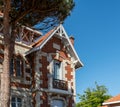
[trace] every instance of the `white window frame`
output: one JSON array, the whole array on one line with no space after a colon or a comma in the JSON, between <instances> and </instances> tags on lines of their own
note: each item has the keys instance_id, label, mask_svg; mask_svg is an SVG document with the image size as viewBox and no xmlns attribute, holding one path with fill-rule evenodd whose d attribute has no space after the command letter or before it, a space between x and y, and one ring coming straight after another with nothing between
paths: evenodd
<instances>
[{"instance_id":1,"label":"white window frame","mask_svg":"<svg viewBox=\"0 0 120 107\"><path fill-rule=\"evenodd\" d=\"M22 99L21 97L12 96L11 98L11 107L13 107L12 104L12 103L16 103L15 104L15 107L22 107ZM13 98L15 98L15 101L13 102L12 99ZM19 100L20 98L21 102L18 102L18 98ZM21 106L19 106L20 103Z\"/></svg>"}]
</instances>

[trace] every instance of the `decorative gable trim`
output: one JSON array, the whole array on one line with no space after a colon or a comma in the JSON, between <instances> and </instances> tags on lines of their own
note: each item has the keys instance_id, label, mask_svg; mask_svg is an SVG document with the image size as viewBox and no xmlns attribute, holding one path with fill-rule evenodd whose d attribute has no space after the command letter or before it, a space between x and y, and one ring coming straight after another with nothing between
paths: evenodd
<instances>
[{"instance_id":1,"label":"decorative gable trim","mask_svg":"<svg viewBox=\"0 0 120 107\"><path fill-rule=\"evenodd\" d=\"M48 37L41 41L40 45L38 45L38 46L33 48L25 54L27 55L31 53L39 50L42 49L45 44L55 35L57 35L57 37L58 37L64 41L65 41L65 43L66 45L64 46L68 47L69 51L71 51L72 54L75 59L75 61L73 62L76 66L76 68L82 67L83 65L78 56L69 38L63 26L60 24L59 26L50 31L51 33L50 32L49 37L47 34Z\"/></svg>"}]
</instances>

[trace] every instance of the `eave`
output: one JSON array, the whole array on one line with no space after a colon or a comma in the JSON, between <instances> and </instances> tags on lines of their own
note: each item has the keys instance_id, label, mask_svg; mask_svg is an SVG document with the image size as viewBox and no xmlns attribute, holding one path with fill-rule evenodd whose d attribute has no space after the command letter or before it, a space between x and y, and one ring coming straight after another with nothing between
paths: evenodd
<instances>
[{"instance_id":1,"label":"eave","mask_svg":"<svg viewBox=\"0 0 120 107\"><path fill-rule=\"evenodd\" d=\"M76 69L82 67L83 65L83 64L79 58L70 40L69 39L68 35L67 34L62 25L59 25L59 26L55 28L49 36L45 39L44 39L40 45L36 47L33 47L30 51L26 52L26 55L31 54L31 53L42 49L45 44L50 40L51 37L52 39L52 36L57 35L57 37L58 37L65 40L64 42L66 42L66 45L69 49L71 53L75 60L74 62L76 66L75 67ZM68 47L67 45L68 43Z\"/></svg>"}]
</instances>

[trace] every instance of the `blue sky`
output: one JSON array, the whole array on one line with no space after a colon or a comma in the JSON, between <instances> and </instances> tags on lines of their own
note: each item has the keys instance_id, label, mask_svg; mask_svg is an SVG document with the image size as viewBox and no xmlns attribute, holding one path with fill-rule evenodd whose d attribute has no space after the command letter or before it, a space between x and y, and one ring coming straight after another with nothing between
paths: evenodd
<instances>
[{"instance_id":1,"label":"blue sky","mask_svg":"<svg viewBox=\"0 0 120 107\"><path fill-rule=\"evenodd\" d=\"M104 85L108 88L109 92L112 96L116 95L120 93L120 0L75 0L76 4L76 5L72 12L70 17L67 18L64 24L66 31L69 35L74 35L75 39L75 48L80 58L84 65L84 67L76 71L76 87L77 93L82 94L83 94L83 92L86 88L91 87L91 88L95 86L95 81L100 85ZM79 101L77 97L77 102Z\"/></svg>"}]
</instances>

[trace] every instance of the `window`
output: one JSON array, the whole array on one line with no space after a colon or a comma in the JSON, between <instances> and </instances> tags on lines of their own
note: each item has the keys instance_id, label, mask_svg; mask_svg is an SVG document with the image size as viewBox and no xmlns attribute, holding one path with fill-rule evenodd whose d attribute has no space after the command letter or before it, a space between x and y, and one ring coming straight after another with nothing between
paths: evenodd
<instances>
[{"instance_id":1,"label":"window","mask_svg":"<svg viewBox=\"0 0 120 107\"><path fill-rule=\"evenodd\" d=\"M19 57L18 59L17 57L16 62L16 76L21 76L21 74L22 62Z\"/></svg>"},{"instance_id":2,"label":"window","mask_svg":"<svg viewBox=\"0 0 120 107\"><path fill-rule=\"evenodd\" d=\"M23 62L20 57L16 57L12 59L11 58L10 67L10 75L16 76L17 77L22 76L23 64Z\"/></svg>"},{"instance_id":3,"label":"window","mask_svg":"<svg viewBox=\"0 0 120 107\"><path fill-rule=\"evenodd\" d=\"M15 60L11 59L10 64L10 75L13 75L14 71L13 73L14 69L14 61Z\"/></svg>"},{"instance_id":4,"label":"window","mask_svg":"<svg viewBox=\"0 0 120 107\"><path fill-rule=\"evenodd\" d=\"M12 97L11 102L11 107L22 107L22 99L17 97Z\"/></svg>"},{"instance_id":5,"label":"window","mask_svg":"<svg viewBox=\"0 0 120 107\"><path fill-rule=\"evenodd\" d=\"M63 100L56 100L58 99L52 101L52 107L64 107L64 103Z\"/></svg>"},{"instance_id":6,"label":"window","mask_svg":"<svg viewBox=\"0 0 120 107\"><path fill-rule=\"evenodd\" d=\"M60 61L54 60L54 73L53 71L54 74L53 75L54 79L60 79L61 81L62 77L62 73L61 66L62 65Z\"/></svg>"}]
</instances>

